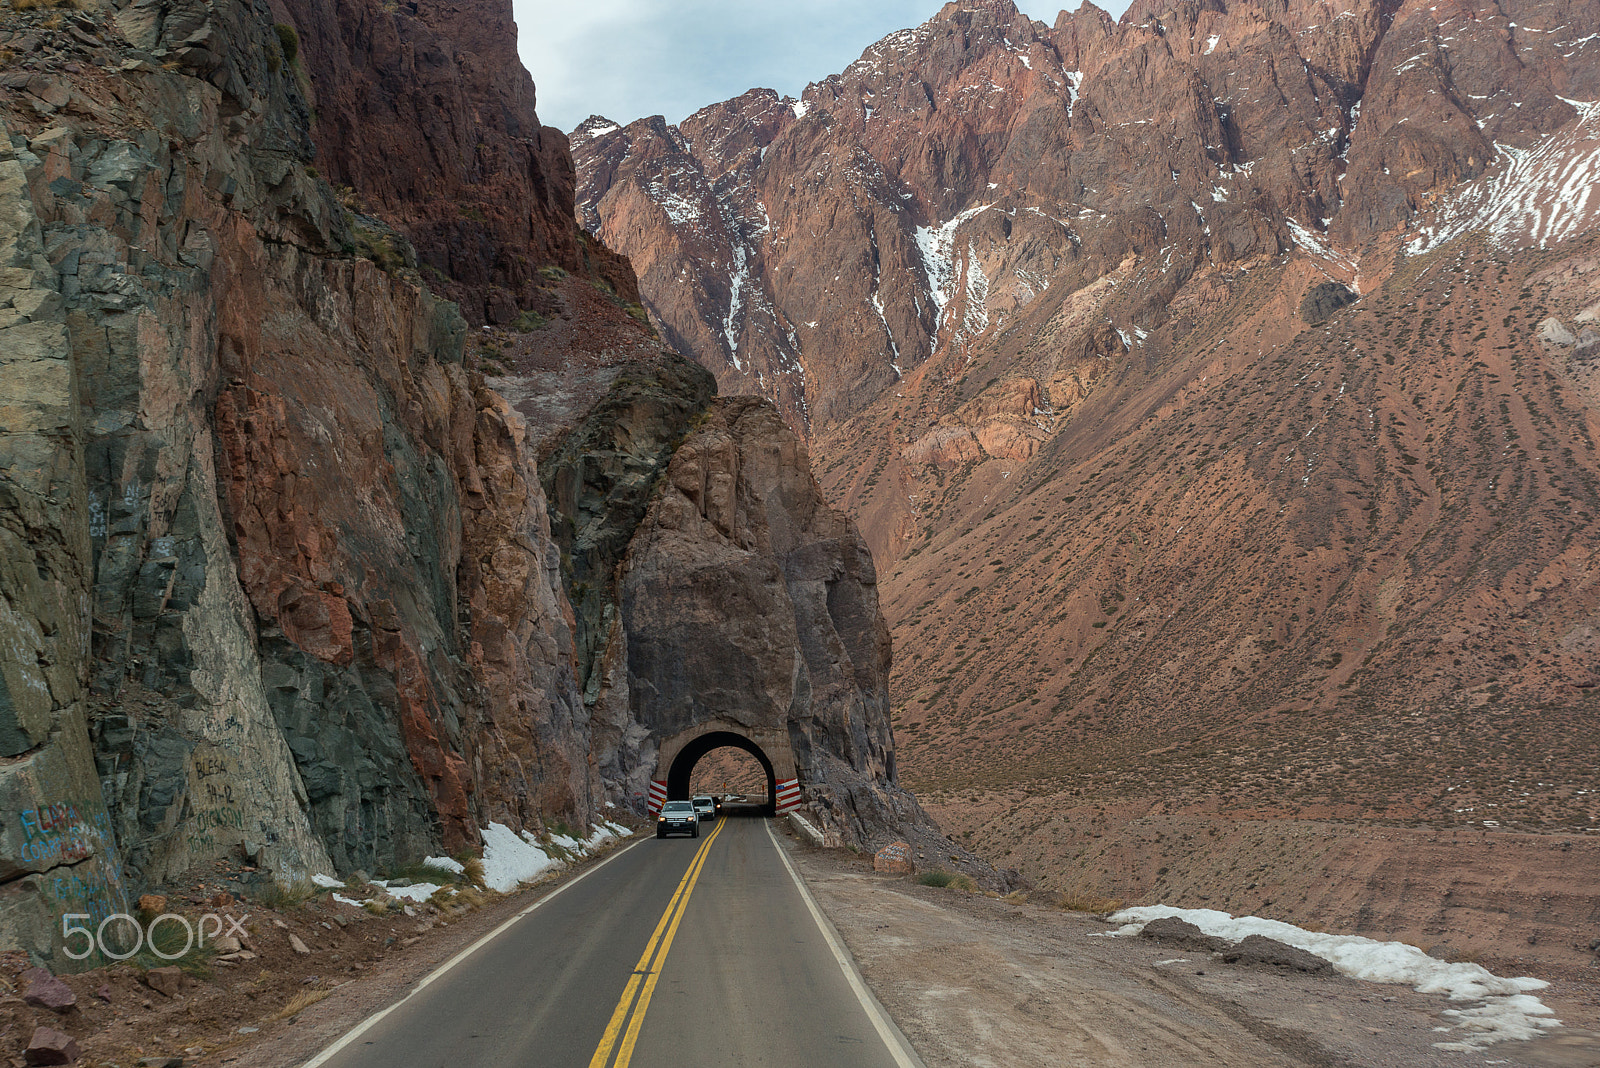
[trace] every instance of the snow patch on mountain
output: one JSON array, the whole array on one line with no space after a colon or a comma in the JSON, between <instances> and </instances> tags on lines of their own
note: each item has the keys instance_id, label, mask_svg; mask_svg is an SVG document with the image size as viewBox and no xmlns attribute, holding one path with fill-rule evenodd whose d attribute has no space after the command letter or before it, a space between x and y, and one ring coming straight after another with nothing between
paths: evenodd
<instances>
[{"instance_id":1,"label":"snow patch on mountain","mask_svg":"<svg viewBox=\"0 0 1600 1068\"><path fill-rule=\"evenodd\" d=\"M1408 255L1421 255L1471 231L1482 229L1499 248L1510 249L1533 246L1544 249L1576 236L1594 224L1600 214L1600 103L1561 99L1579 111L1577 121L1526 150L1497 144L1503 163L1490 173L1455 190L1427 217L1404 247Z\"/></svg>"},{"instance_id":2,"label":"snow patch on mountain","mask_svg":"<svg viewBox=\"0 0 1600 1068\"><path fill-rule=\"evenodd\" d=\"M742 293L749 280L749 273L746 250L741 244L734 244L733 251L735 262L734 269L730 277L730 294L728 311L723 324L723 330L728 346L730 358L734 364L735 368L742 372L745 368L738 355L738 334L737 329L743 299Z\"/></svg>"},{"instance_id":3,"label":"snow patch on mountain","mask_svg":"<svg viewBox=\"0 0 1600 1068\"><path fill-rule=\"evenodd\" d=\"M930 295L941 317L952 296L955 282L954 236L956 230L962 223L987 209L990 205L981 205L966 210L944 223L934 226L916 228L914 238L920 253Z\"/></svg>"}]
</instances>

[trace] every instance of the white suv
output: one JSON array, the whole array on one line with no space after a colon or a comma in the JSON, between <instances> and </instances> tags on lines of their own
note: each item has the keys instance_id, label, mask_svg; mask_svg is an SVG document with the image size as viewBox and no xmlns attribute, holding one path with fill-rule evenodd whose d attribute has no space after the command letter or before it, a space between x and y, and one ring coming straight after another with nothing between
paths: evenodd
<instances>
[{"instance_id":1,"label":"white suv","mask_svg":"<svg viewBox=\"0 0 1600 1068\"><path fill-rule=\"evenodd\" d=\"M716 801L711 795L697 795L691 799L699 818L703 821L709 821L715 819L716 809Z\"/></svg>"},{"instance_id":2,"label":"white suv","mask_svg":"<svg viewBox=\"0 0 1600 1068\"><path fill-rule=\"evenodd\" d=\"M662 838L674 833L686 833L693 837L698 837L698 814L692 802L682 800L666 801L659 814L656 829L656 838Z\"/></svg>"}]
</instances>

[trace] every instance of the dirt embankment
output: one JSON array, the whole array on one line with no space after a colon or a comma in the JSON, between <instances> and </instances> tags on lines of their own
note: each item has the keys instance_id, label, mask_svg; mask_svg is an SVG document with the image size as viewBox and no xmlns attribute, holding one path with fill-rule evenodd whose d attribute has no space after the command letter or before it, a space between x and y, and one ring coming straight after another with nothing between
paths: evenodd
<instances>
[{"instance_id":1,"label":"dirt embankment","mask_svg":"<svg viewBox=\"0 0 1600 1068\"><path fill-rule=\"evenodd\" d=\"M1443 959L1480 961L1493 969L1549 978L1600 971L1600 835L1532 834L1489 829L1411 827L1316 820L1230 818L1180 811L1148 798L1089 805L1058 795L1025 798L998 795L924 798L930 810L958 842L985 841L988 860L1021 870L1043 889L1115 897L1130 905L1161 904L1263 916L1321 930L1409 942Z\"/></svg>"},{"instance_id":2,"label":"dirt embankment","mask_svg":"<svg viewBox=\"0 0 1600 1068\"><path fill-rule=\"evenodd\" d=\"M1113 929L1095 917L1035 904L919 885L914 879L875 875L865 859L833 851L803 850L797 858L812 889L848 944L869 984L930 1067L1034 1068L1043 1064L1153 1068L1227 1065L1231 1068L1284 1068L1309 1065L1345 1068L1472 1068L1477 1065L1600 1066L1600 974L1559 980L1539 995L1565 1026L1531 1042L1502 1042L1479 1052L1441 1052L1433 1043L1461 1039L1446 1011L1462 1005L1401 986L1223 962L1219 954L1142 939L1101 937Z\"/></svg>"}]
</instances>

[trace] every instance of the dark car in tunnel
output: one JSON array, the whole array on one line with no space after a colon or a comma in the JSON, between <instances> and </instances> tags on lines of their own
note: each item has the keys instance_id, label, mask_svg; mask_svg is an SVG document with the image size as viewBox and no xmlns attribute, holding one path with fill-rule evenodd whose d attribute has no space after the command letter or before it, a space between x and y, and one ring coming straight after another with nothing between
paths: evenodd
<instances>
[{"instance_id":1,"label":"dark car in tunnel","mask_svg":"<svg viewBox=\"0 0 1600 1068\"><path fill-rule=\"evenodd\" d=\"M675 800L665 802L659 814L656 829L656 837L661 838L677 833L685 833L693 837L698 837L699 815L693 802L688 800Z\"/></svg>"}]
</instances>

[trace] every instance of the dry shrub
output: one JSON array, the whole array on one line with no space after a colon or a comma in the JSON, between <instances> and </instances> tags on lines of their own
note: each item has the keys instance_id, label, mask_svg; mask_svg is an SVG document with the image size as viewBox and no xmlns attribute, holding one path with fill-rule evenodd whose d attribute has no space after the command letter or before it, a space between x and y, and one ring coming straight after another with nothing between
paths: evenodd
<instances>
[{"instance_id":1,"label":"dry shrub","mask_svg":"<svg viewBox=\"0 0 1600 1068\"><path fill-rule=\"evenodd\" d=\"M1097 888L1083 884L1078 884L1057 894L1054 904L1057 908L1068 911L1101 914L1107 914L1121 909L1124 903L1121 899L1110 896Z\"/></svg>"},{"instance_id":2,"label":"dry shrub","mask_svg":"<svg viewBox=\"0 0 1600 1068\"><path fill-rule=\"evenodd\" d=\"M287 1019L296 1015L305 1009L329 996L331 989L306 989L299 992L286 1003L279 1011L266 1019L271 1022Z\"/></svg>"},{"instance_id":3,"label":"dry shrub","mask_svg":"<svg viewBox=\"0 0 1600 1068\"><path fill-rule=\"evenodd\" d=\"M916 880L923 885L957 889L969 892L976 891L976 884L971 878L963 874L949 872L939 869L934 869L923 873Z\"/></svg>"},{"instance_id":4,"label":"dry shrub","mask_svg":"<svg viewBox=\"0 0 1600 1068\"><path fill-rule=\"evenodd\" d=\"M318 894L318 888L307 879L299 878L287 884L282 884L275 881L256 896L256 900L266 908L282 911L294 908Z\"/></svg>"}]
</instances>

